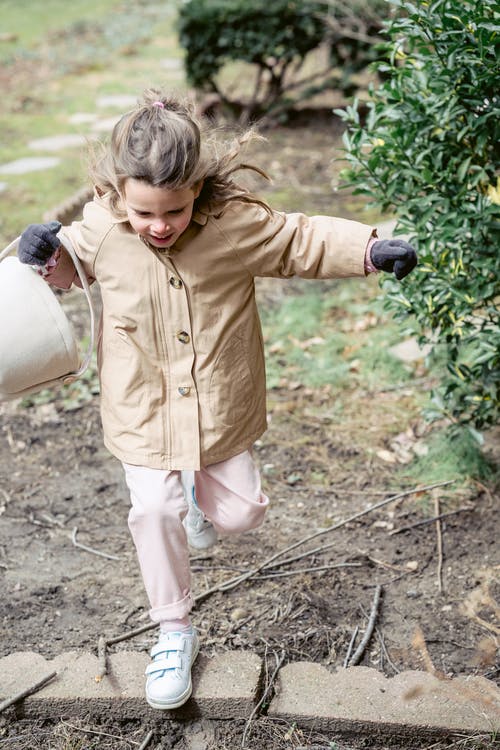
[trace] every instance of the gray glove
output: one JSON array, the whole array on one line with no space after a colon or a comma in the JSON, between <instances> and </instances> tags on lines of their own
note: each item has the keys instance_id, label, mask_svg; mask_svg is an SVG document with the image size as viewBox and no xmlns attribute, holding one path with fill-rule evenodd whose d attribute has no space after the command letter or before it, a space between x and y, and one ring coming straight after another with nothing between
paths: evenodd
<instances>
[{"instance_id":1,"label":"gray glove","mask_svg":"<svg viewBox=\"0 0 500 750\"><path fill-rule=\"evenodd\" d=\"M62 226L60 222L56 221L52 221L47 224L32 224L28 226L22 234L19 242L17 254L20 261L27 264L43 266L47 261L62 244L56 236Z\"/></svg>"},{"instance_id":2,"label":"gray glove","mask_svg":"<svg viewBox=\"0 0 500 750\"><path fill-rule=\"evenodd\" d=\"M397 279L400 280L410 273L417 264L417 254L413 247L403 240L399 239L378 240L372 245L370 254L372 263L378 270L382 270L386 272L394 273Z\"/></svg>"}]
</instances>

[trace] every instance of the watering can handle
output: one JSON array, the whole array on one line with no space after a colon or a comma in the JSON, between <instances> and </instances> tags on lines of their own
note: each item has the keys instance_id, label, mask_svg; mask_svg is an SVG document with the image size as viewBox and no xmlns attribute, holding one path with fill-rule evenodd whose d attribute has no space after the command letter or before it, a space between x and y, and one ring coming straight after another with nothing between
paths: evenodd
<instances>
[{"instance_id":1,"label":"watering can handle","mask_svg":"<svg viewBox=\"0 0 500 750\"><path fill-rule=\"evenodd\" d=\"M90 289L87 277L70 241L63 231L60 231L57 236L61 244L70 256L76 269L86 296L90 317L90 338L88 347L84 357L77 371L68 374L64 379L64 383L69 383L81 376L89 366L94 346L95 332L95 315L92 302ZM19 236L5 248L0 254L0 262L17 248L20 238Z\"/></svg>"}]
</instances>

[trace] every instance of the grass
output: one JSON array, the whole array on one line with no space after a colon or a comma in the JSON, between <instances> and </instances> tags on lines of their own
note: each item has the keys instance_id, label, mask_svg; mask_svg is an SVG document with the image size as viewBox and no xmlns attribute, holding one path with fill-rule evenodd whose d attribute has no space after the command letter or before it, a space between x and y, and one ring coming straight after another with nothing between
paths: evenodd
<instances>
[{"instance_id":1,"label":"grass","mask_svg":"<svg viewBox=\"0 0 500 750\"><path fill-rule=\"evenodd\" d=\"M461 480L473 478L491 481L498 478L498 469L481 451L477 442L468 430L465 428L458 431L441 430L432 435L427 443L428 453L418 458L402 472L403 476L412 482L422 482L428 484L440 481L443 477Z\"/></svg>"},{"instance_id":2,"label":"grass","mask_svg":"<svg viewBox=\"0 0 500 750\"><path fill-rule=\"evenodd\" d=\"M2 0L2 25L3 33L12 35L12 41L4 41L0 48L0 62L4 63L10 60L13 55L24 55L35 49L48 34L53 34L66 28L76 22L89 21L96 22L105 17L120 5L116 0L73 0L69 3L62 0L25 0L21 3L16 0Z\"/></svg>"},{"instance_id":3,"label":"grass","mask_svg":"<svg viewBox=\"0 0 500 750\"><path fill-rule=\"evenodd\" d=\"M379 461L379 453L393 458L394 480L404 486L428 485L445 480L455 480L442 494L463 502L464 496L477 494L476 480L494 483L498 478L494 464L485 457L477 441L466 428L451 430L441 422L432 427L424 425L421 414L428 401L429 389L438 378L440 365L422 361L405 363L391 354L391 347L403 338L400 326L384 312L376 280L371 279L324 282L292 282L279 303L262 305L261 312L266 353L266 367L271 409L277 408L276 419L312 419L331 420L333 435L342 435L344 440ZM281 414L280 400L286 391L296 394L294 403ZM393 446L402 439L409 460ZM414 431L426 433L419 439Z\"/></svg>"},{"instance_id":4,"label":"grass","mask_svg":"<svg viewBox=\"0 0 500 750\"><path fill-rule=\"evenodd\" d=\"M389 352L389 347L399 341L401 334L396 324L382 314L376 296L376 286L363 280L302 283L301 291L284 298L279 306L263 309L262 314L267 350L268 383L271 388L280 385L284 369L304 386L315 388L332 383L336 392L359 387L380 389L385 385L411 380L412 372Z\"/></svg>"},{"instance_id":5,"label":"grass","mask_svg":"<svg viewBox=\"0 0 500 750\"><path fill-rule=\"evenodd\" d=\"M0 164L30 156L55 154L29 149L29 141L55 134L80 133L92 139L104 137L102 132L95 133L89 125L75 125L69 120L74 113L96 113L103 119L121 114L115 107L96 108L96 99L103 94L127 94L137 97L144 88L155 83L175 90L186 86L182 74L162 68L162 60L168 58L181 59L182 54L177 42L174 23L175 2L171 0L160 4L147 0L137 4L131 0L94 2L55 0L46 3L30 0L22 4L6 0L2 4L2 29L17 36L17 40L0 45L0 60L9 73L6 90L0 104L0 127L4 136L0 145ZM73 148L57 154L61 162L57 168L21 175L0 175L0 181L8 185L0 194L0 241L4 246L29 223L41 220L43 214L86 183L85 149Z\"/></svg>"}]
</instances>

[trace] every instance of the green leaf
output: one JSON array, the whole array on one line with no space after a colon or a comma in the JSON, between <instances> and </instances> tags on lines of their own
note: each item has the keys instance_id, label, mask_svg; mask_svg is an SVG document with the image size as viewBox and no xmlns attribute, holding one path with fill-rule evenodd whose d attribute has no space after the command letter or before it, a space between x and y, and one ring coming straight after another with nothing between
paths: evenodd
<instances>
[{"instance_id":1,"label":"green leaf","mask_svg":"<svg viewBox=\"0 0 500 750\"><path fill-rule=\"evenodd\" d=\"M392 64L383 63L384 83L370 91L369 113L364 122L352 123L346 146L351 169L349 177L355 193L370 192L373 203L383 211L396 210L400 226L412 236L420 257L419 265L404 281L404 295L396 282L384 283L386 307L407 323L411 319L421 341L442 346L444 365L441 382L436 390L440 412L476 430L497 422L500 415L499 315L496 303L499 294L500 258L500 207L491 197L497 183L500 110L498 95L498 0L439 0L423 3L389 0L396 14L386 29L390 39L386 49ZM385 143L367 152L366 146L379 139Z\"/></svg>"}]
</instances>

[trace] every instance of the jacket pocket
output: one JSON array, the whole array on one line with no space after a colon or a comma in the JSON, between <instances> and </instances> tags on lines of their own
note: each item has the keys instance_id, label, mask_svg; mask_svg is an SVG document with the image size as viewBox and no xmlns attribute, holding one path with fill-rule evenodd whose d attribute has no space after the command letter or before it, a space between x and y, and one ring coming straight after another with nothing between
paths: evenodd
<instances>
[{"instance_id":1,"label":"jacket pocket","mask_svg":"<svg viewBox=\"0 0 500 750\"><path fill-rule=\"evenodd\" d=\"M121 429L128 429L137 430L141 425L145 425L150 418L150 403L148 382L143 369L140 353L126 335L116 335L107 342L103 342L101 354L101 394L103 417L103 421L113 424Z\"/></svg>"},{"instance_id":2,"label":"jacket pocket","mask_svg":"<svg viewBox=\"0 0 500 750\"><path fill-rule=\"evenodd\" d=\"M209 396L210 408L213 416L217 423L227 426L234 426L247 415L255 400L255 385L244 342L238 337L233 337L227 344L217 357L210 379Z\"/></svg>"}]
</instances>

